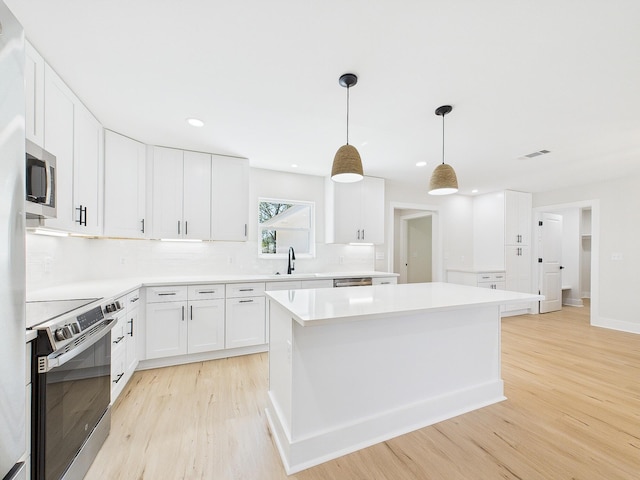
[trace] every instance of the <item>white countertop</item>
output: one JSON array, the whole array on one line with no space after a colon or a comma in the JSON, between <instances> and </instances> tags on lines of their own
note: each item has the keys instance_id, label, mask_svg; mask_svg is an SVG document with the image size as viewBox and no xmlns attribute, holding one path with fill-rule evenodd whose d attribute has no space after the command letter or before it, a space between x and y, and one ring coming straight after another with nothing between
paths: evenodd
<instances>
[{"instance_id":1,"label":"white countertop","mask_svg":"<svg viewBox=\"0 0 640 480\"><path fill-rule=\"evenodd\" d=\"M288 310L299 324L307 326L335 323L366 318L378 318L387 317L392 314L422 311L438 311L470 308L477 306L514 304L542 300L543 296L500 290L488 289L445 283L422 283L418 284L407 284L329 289L291 290L265 292L265 294Z\"/></svg>"},{"instance_id":2,"label":"white countertop","mask_svg":"<svg viewBox=\"0 0 640 480\"><path fill-rule=\"evenodd\" d=\"M96 280L64 284L27 292L27 301L52 300L62 300L76 298L109 298L121 296L143 286L188 285L219 283L232 283L286 281L324 279L363 277L397 277L399 274L384 272L367 271L363 272L338 272L304 273L273 275L266 274L254 275L230 274L198 276L137 277L130 277L119 279Z\"/></svg>"}]
</instances>

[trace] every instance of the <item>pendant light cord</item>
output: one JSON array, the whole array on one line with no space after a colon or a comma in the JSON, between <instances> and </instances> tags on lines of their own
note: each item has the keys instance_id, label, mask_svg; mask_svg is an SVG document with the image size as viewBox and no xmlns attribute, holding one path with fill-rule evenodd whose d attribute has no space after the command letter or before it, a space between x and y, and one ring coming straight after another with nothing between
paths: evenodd
<instances>
[{"instance_id":1,"label":"pendant light cord","mask_svg":"<svg viewBox=\"0 0 640 480\"><path fill-rule=\"evenodd\" d=\"M347 122L346 129L346 143L348 146L349 142L349 102L350 104L349 97L349 86L347 86L347 103L346 118Z\"/></svg>"},{"instance_id":2,"label":"pendant light cord","mask_svg":"<svg viewBox=\"0 0 640 480\"><path fill-rule=\"evenodd\" d=\"M445 115L443 113L442 117L443 121L442 134L442 164L444 164L445 154L445 140L444 123L444 119Z\"/></svg>"}]
</instances>

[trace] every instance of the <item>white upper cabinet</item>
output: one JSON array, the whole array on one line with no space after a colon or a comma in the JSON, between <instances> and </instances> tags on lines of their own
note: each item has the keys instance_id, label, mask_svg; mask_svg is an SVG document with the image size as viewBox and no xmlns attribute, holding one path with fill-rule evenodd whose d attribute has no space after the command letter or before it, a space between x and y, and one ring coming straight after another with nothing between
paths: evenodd
<instances>
[{"instance_id":1,"label":"white upper cabinet","mask_svg":"<svg viewBox=\"0 0 640 480\"><path fill-rule=\"evenodd\" d=\"M384 243L384 179L369 177L364 177L363 181L352 183L336 183L327 178L325 182L326 216L327 220L326 229L326 243L368 243L379 244Z\"/></svg>"},{"instance_id":2,"label":"white upper cabinet","mask_svg":"<svg viewBox=\"0 0 640 480\"><path fill-rule=\"evenodd\" d=\"M51 153L56 156L56 194L57 218L45 220L46 226L69 231L75 231L73 200L74 122L74 95L71 91L47 64L45 70L45 104L44 127L44 148Z\"/></svg>"},{"instance_id":3,"label":"white upper cabinet","mask_svg":"<svg viewBox=\"0 0 640 480\"><path fill-rule=\"evenodd\" d=\"M183 215L184 225L183 238L192 239L209 239L211 234L211 154L184 151L184 168Z\"/></svg>"},{"instance_id":4,"label":"white upper cabinet","mask_svg":"<svg viewBox=\"0 0 640 480\"><path fill-rule=\"evenodd\" d=\"M104 131L101 125L84 105L76 101L74 107L74 191L75 231L92 235L102 235L103 200L104 144Z\"/></svg>"},{"instance_id":5,"label":"white upper cabinet","mask_svg":"<svg viewBox=\"0 0 640 480\"><path fill-rule=\"evenodd\" d=\"M154 146L152 182L152 238L190 239L209 239L210 235L211 183L211 155L193 152L184 152L180 150Z\"/></svg>"},{"instance_id":6,"label":"white upper cabinet","mask_svg":"<svg viewBox=\"0 0 640 480\"><path fill-rule=\"evenodd\" d=\"M25 132L27 139L44 148L44 96L45 62L43 58L28 41L25 44L25 82L26 104Z\"/></svg>"},{"instance_id":7,"label":"white upper cabinet","mask_svg":"<svg viewBox=\"0 0 640 480\"><path fill-rule=\"evenodd\" d=\"M243 159L212 155L211 217L211 239L227 241L247 241L249 185L249 160Z\"/></svg>"},{"instance_id":8,"label":"white upper cabinet","mask_svg":"<svg viewBox=\"0 0 640 480\"><path fill-rule=\"evenodd\" d=\"M136 238L145 238L145 181L146 145L111 131L105 129L105 195L104 218L104 235L113 237Z\"/></svg>"},{"instance_id":9,"label":"white upper cabinet","mask_svg":"<svg viewBox=\"0 0 640 480\"><path fill-rule=\"evenodd\" d=\"M532 197L530 193L507 190L505 192L505 245L530 245L531 229L531 225Z\"/></svg>"},{"instance_id":10,"label":"white upper cabinet","mask_svg":"<svg viewBox=\"0 0 640 480\"><path fill-rule=\"evenodd\" d=\"M56 156L56 191L57 219L46 219L46 226L63 230L91 235L100 235L102 231L103 165L104 155L103 127L49 66L45 64L45 85L44 148Z\"/></svg>"}]
</instances>

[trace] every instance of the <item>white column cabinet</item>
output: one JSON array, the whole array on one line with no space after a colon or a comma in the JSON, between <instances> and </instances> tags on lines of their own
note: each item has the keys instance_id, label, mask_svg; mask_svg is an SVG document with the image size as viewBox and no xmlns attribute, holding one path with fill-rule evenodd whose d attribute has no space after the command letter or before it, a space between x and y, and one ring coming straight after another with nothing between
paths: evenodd
<instances>
[{"instance_id":1,"label":"white column cabinet","mask_svg":"<svg viewBox=\"0 0 640 480\"><path fill-rule=\"evenodd\" d=\"M226 157L212 154L211 216L211 239L227 241L247 241L248 215L249 181L249 161L246 159Z\"/></svg>"},{"instance_id":2,"label":"white column cabinet","mask_svg":"<svg viewBox=\"0 0 640 480\"><path fill-rule=\"evenodd\" d=\"M530 193L506 190L503 195L489 194L477 197L474 201L474 263L482 268L487 267L505 270L504 289L517 292L531 293L531 277L532 261L530 244L532 224L532 197ZM522 306L506 307L503 311L521 310Z\"/></svg>"},{"instance_id":3,"label":"white column cabinet","mask_svg":"<svg viewBox=\"0 0 640 480\"><path fill-rule=\"evenodd\" d=\"M327 178L325 182L326 216L327 220L326 231L326 243L368 243L379 244L384 243L384 179L369 177L364 177L363 181L346 184L336 183Z\"/></svg>"},{"instance_id":4,"label":"white column cabinet","mask_svg":"<svg viewBox=\"0 0 640 480\"><path fill-rule=\"evenodd\" d=\"M184 152L180 150L154 146L152 184L152 232L153 238L194 239L210 239L210 219L211 155L193 152Z\"/></svg>"},{"instance_id":5,"label":"white column cabinet","mask_svg":"<svg viewBox=\"0 0 640 480\"><path fill-rule=\"evenodd\" d=\"M27 139L44 148L44 80L45 76L44 72L45 62L43 58L27 40L25 43L25 87L26 99L25 132Z\"/></svg>"},{"instance_id":6,"label":"white column cabinet","mask_svg":"<svg viewBox=\"0 0 640 480\"><path fill-rule=\"evenodd\" d=\"M104 217L104 235L109 237L144 238L146 227L145 223L146 161L146 149L145 145L132 139L105 129L105 194Z\"/></svg>"}]
</instances>

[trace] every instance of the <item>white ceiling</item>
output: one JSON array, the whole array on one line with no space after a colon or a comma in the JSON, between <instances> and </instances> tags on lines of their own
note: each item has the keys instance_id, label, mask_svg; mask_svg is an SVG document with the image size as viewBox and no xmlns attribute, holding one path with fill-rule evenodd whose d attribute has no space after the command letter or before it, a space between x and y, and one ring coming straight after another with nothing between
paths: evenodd
<instances>
[{"instance_id":1,"label":"white ceiling","mask_svg":"<svg viewBox=\"0 0 640 480\"><path fill-rule=\"evenodd\" d=\"M506 188L543 191L624 176L640 170L640 0L270 0L4 0L23 24L31 42L105 126L146 143L246 157L257 167L327 176L336 150L345 142L346 90L337 84L341 73L357 73L360 82L351 89L350 141L361 153L366 174L426 187L431 171L441 159L442 119L433 113L439 105L452 104L453 112L446 116L446 160L457 171L462 194L478 188L481 193ZM552 153L525 161L517 157L545 148ZM198 117L207 124L199 130L186 124L186 117ZM427 168L414 166L420 160L429 162Z\"/></svg>"}]
</instances>

